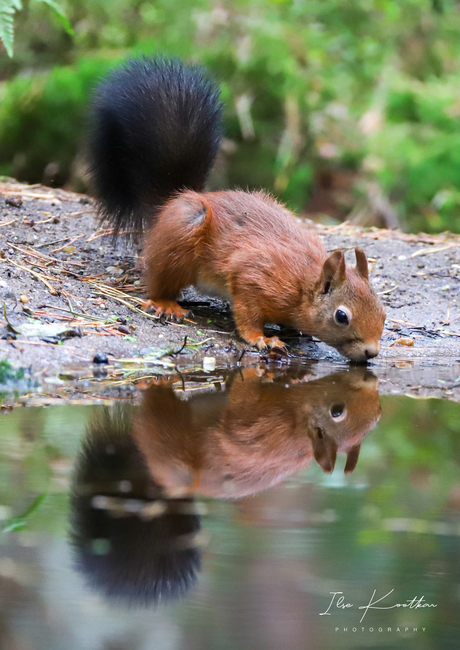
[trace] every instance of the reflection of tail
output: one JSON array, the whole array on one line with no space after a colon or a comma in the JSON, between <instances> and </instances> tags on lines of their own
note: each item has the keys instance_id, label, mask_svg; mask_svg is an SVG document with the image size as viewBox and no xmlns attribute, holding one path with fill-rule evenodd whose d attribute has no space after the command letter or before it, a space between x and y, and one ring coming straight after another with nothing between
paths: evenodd
<instances>
[{"instance_id":1,"label":"reflection of tail","mask_svg":"<svg viewBox=\"0 0 460 650\"><path fill-rule=\"evenodd\" d=\"M71 500L71 542L74 548L76 568L84 574L94 590L113 600L146 605L184 595L196 580L200 565L200 556L195 537L200 528L199 518L193 513L193 499L166 499L162 490L151 478L143 456L130 435L131 425L130 412L125 409L105 410L90 421L73 477Z\"/></svg>"}]
</instances>

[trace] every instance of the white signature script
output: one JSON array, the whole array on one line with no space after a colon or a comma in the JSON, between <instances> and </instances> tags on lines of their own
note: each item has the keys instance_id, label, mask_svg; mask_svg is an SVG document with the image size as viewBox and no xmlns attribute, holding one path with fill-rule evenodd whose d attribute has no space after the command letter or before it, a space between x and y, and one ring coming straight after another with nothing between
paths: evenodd
<instances>
[{"instance_id":1,"label":"white signature script","mask_svg":"<svg viewBox=\"0 0 460 650\"><path fill-rule=\"evenodd\" d=\"M360 621L361 623L370 609L377 610L381 610L397 608L405 608L416 609L430 607L437 607L436 604L425 602L424 596L419 597L415 596L412 600L408 600L404 603L396 603L392 605L382 606L376 606L383 601L394 592L394 588L385 595L375 600L377 590L375 589L367 605L362 605L357 608L364 611ZM342 591L335 592L328 592L333 595L327 609L319 615L331 615L330 609L334 607L338 609L346 609L354 607L354 604L346 602Z\"/></svg>"}]
</instances>

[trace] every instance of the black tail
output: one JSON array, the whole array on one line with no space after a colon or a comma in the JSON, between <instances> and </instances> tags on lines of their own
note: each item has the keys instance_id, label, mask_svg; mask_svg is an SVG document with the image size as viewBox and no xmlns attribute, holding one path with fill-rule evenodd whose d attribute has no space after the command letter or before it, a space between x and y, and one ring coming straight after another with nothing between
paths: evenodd
<instances>
[{"instance_id":1,"label":"black tail","mask_svg":"<svg viewBox=\"0 0 460 650\"><path fill-rule=\"evenodd\" d=\"M218 87L206 76L205 70L199 66L186 66L179 61L145 57L141 59L129 61L109 75L99 86L92 107L92 129L89 140L90 171L103 217L112 223L116 233L126 229L138 232L154 217L156 210L178 191L185 189L202 190L215 159L222 135L221 106Z\"/></svg>"}]
</instances>

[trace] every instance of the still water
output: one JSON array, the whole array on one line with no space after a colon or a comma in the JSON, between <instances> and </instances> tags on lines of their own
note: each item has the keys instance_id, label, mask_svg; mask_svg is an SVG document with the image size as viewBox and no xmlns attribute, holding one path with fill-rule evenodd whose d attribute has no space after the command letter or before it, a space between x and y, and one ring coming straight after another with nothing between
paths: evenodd
<instances>
[{"instance_id":1,"label":"still water","mask_svg":"<svg viewBox=\"0 0 460 650\"><path fill-rule=\"evenodd\" d=\"M445 401L379 396L377 379L365 369L339 370L318 378L305 371L269 373L249 368L212 377L160 379L130 399L120 397L108 405L19 407L0 415L0 649L10 650L186 650L374 648L458 649L460 642L460 405Z\"/></svg>"}]
</instances>

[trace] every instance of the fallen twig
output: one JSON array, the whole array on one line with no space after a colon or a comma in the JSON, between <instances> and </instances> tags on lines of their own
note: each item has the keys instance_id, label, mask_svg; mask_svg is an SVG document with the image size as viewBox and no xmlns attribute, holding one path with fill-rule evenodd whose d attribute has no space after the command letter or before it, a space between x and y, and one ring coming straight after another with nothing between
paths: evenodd
<instances>
[{"instance_id":1,"label":"fallen twig","mask_svg":"<svg viewBox=\"0 0 460 650\"><path fill-rule=\"evenodd\" d=\"M109 291L110 288L96 283L91 281L88 281L89 284L94 287L99 294L112 299L123 304L131 310L141 314L152 320L156 321L160 321L160 318L143 310L138 308L131 304L126 300L116 295L115 291ZM126 296L126 298L133 300L130 296ZM136 299L133 299L137 302L140 302ZM121 291L116 293L122 293Z\"/></svg>"},{"instance_id":2,"label":"fallen twig","mask_svg":"<svg viewBox=\"0 0 460 650\"><path fill-rule=\"evenodd\" d=\"M103 237L111 235L114 235L116 229L112 228L107 229L99 230L88 237L86 242L91 242ZM134 230L128 230L124 231L119 231L118 234L121 235L131 234L135 234L138 232Z\"/></svg>"},{"instance_id":3,"label":"fallen twig","mask_svg":"<svg viewBox=\"0 0 460 650\"><path fill-rule=\"evenodd\" d=\"M71 309L72 308L67 309L51 305L44 304L39 307L43 308L54 309L60 311L66 312L78 317L94 320L100 320L100 318L86 314L76 312ZM39 313L38 311L34 313Z\"/></svg>"},{"instance_id":4,"label":"fallen twig","mask_svg":"<svg viewBox=\"0 0 460 650\"><path fill-rule=\"evenodd\" d=\"M71 238L70 237L66 237L57 240L53 240L53 241L40 244L35 246L34 248L36 249L45 247L59 243L66 241L67 241Z\"/></svg>"},{"instance_id":5,"label":"fallen twig","mask_svg":"<svg viewBox=\"0 0 460 650\"><path fill-rule=\"evenodd\" d=\"M50 253L55 253L60 251L69 246L77 240L85 236L85 233L84 233L75 237L62 246L56 249L51 250Z\"/></svg>"},{"instance_id":6,"label":"fallen twig","mask_svg":"<svg viewBox=\"0 0 460 650\"><path fill-rule=\"evenodd\" d=\"M12 341L12 343L22 345L26 344L27 345L46 346L55 348L62 347L66 350L72 351L73 355L83 351L81 348L76 348L72 346L64 346L61 344L57 344L33 341L21 340L17 339ZM93 348L84 348L92 354L96 350ZM80 354L83 358L87 358L87 355Z\"/></svg>"},{"instance_id":7,"label":"fallen twig","mask_svg":"<svg viewBox=\"0 0 460 650\"><path fill-rule=\"evenodd\" d=\"M441 329L442 330L438 330L443 334L449 336L456 337L460 337L460 334L454 333L447 330Z\"/></svg>"},{"instance_id":8,"label":"fallen twig","mask_svg":"<svg viewBox=\"0 0 460 650\"><path fill-rule=\"evenodd\" d=\"M40 225L52 222L55 220L59 221L59 217L56 215L54 215L44 220L37 221L36 220L35 225Z\"/></svg>"},{"instance_id":9,"label":"fallen twig","mask_svg":"<svg viewBox=\"0 0 460 650\"><path fill-rule=\"evenodd\" d=\"M399 288L399 285L396 285L396 286L390 289L385 291L377 292L377 295L386 295L391 293Z\"/></svg>"},{"instance_id":10,"label":"fallen twig","mask_svg":"<svg viewBox=\"0 0 460 650\"><path fill-rule=\"evenodd\" d=\"M6 196L15 196L26 197L30 198L51 200L55 200L58 198L53 194L49 194L32 192L25 190L3 190L2 188L1 193Z\"/></svg>"},{"instance_id":11,"label":"fallen twig","mask_svg":"<svg viewBox=\"0 0 460 650\"><path fill-rule=\"evenodd\" d=\"M179 354L183 351L187 344L187 335L185 335L184 338L184 340L180 348L176 351L171 353L170 356L174 356Z\"/></svg>"},{"instance_id":12,"label":"fallen twig","mask_svg":"<svg viewBox=\"0 0 460 650\"><path fill-rule=\"evenodd\" d=\"M117 362L127 364L145 364L162 365L160 366L175 368L175 364L170 362L162 361L162 358L151 357L145 356L147 357L142 357L124 358L116 359ZM166 353L164 356L168 356Z\"/></svg>"},{"instance_id":13,"label":"fallen twig","mask_svg":"<svg viewBox=\"0 0 460 650\"><path fill-rule=\"evenodd\" d=\"M459 247L460 245L459 243L452 244L448 244L443 246L432 248L428 248L420 249L414 252L410 257L413 258L420 256L427 255L448 250L450 249Z\"/></svg>"},{"instance_id":14,"label":"fallen twig","mask_svg":"<svg viewBox=\"0 0 460 650\"><path fill-rule=\"evenodd\" d=\"M48 265L53 263L68 264L74 265L82 267L87 265L83 262L74 261L68 260L61 260L39 252L32 249L24 249L8 241L8 246L20 252L24 255L37 259L39 259L47 263Z\"/></svg>"},{"instance_id":15,"label":"fallen twig","mask_svg":"<svg viewBox=\"0 0 460 650\"><path fill-rule=\"evenodd\" d=\"M49 288L52 295L59 295L59 291L54 288L43 275L17 263L7 258L0 258L0 262L11 264L16 267L22 270L30 273L36 277L41 281Z\"/></svg>"},{"instance_id":16,"label":"fallen twig","mask_svg":"<svg viewBox=\"0 0 460 650\"><path fill-rule=\"evenodd\" d=\"M74 217L79 216L83 214L97 213L97 210L95 209L85 209L87 210L76 211L78 212L69 213L69 215L67 216Z\"/></svg>"}]
</instances>

